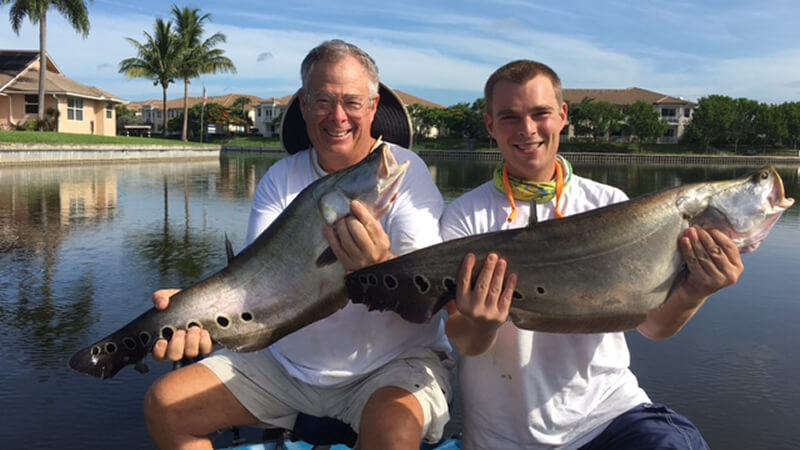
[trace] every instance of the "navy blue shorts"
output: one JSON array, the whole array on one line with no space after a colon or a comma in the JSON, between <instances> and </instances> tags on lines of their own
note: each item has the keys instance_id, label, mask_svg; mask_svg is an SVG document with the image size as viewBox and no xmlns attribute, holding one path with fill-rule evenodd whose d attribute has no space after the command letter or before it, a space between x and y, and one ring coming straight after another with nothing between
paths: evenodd
<instances>
[{"instance_id":1,"label":"navy blue shorts","mask_svg":"<svg viewBox=\"0 0 800 450\"><path fill-rule=\"evenodd\" d=\"M602 433L593 440L580 448L580 450L632 449L654 449L709 450L708 445L695 425L686 417L661 404L655 403L646 403L633 408L614 419Z\"/></svg>"}]
</instances>

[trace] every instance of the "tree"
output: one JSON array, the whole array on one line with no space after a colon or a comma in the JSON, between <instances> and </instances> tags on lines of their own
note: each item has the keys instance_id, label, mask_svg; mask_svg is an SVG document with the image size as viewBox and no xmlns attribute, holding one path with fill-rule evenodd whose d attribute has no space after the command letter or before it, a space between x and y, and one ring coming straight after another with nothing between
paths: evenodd
<instances>
[{"instance_id":1,"label":"tree","mask_svg":"<svg viewBox=\"0 0 800 450\"><path fill-rule=\"evenodd\" d=\"M232 111L233 110L241 111L241 116L243 120L247 123L251 122L250 121L246 111L246 105L251 104L251 99L247 97L242 96L235 99L231 107Z\"/></svg>"},{"instance_id":2,"label":"tree","mask_svg":"<svg viewBox=\"0 0 800 450\"><path fill-rule=\"evenodd\" d=\"M794 150L798 150L798 141L800 141L800 102L788 102L779 106L784 114L782 114L786 121L786 126L787 136L792 143Z\"/></svg>"},{"instance_id":3,"label":"tree","mask_svg":"<svg viewBox=\"0 0 800 450\"><path fill-rule=\"evenodd\" d=\"M638 101L629 106L627 113L627 123L631 136L636 138L639 144L640 150L642 143L655 140L666 132L669 126L666 122L662 121L658 113L651 104L643 101Z\"/></svg>"},{"instance_id":4,"label":"tree","mask_svg":"<svg viewBox=\"0 0 800 450\"><path fill-rule=\"evenodd\" d=\"M29 18L32 24L39 24L39 58L40 62L38 88L38 119L43 122L45 118L45 98L47 63L46 43L47 31L47 13L51 6L61 12L71 24L75 30L81 34L84 39L88 36L90 26L88 16L88 10L86 2L82 0L0 0L0 4L12 4L9 14L13 31L18 35L22 21L25 17Z\"/></svg>"},{"instance_id":5,"label":"tree","mask_svg":"<svg viewBox=\"0 0 800 450\"><path fill-rule=\"evenodd\" d=\"M729 138L732 125L734 121L735 111L735 103L733 99L727 96L717 95L712 95L698 99L697 107L693 115L692 122L692 131L701 141L704 149L707 153L711 143L722 143Z\"/></svg>"},{"instance_id":6,"label":"tree","mask_svg":"<svg viewBox=\"0 0 800 450\"><path fill-rule=\"evenodd\" d=\"M224 50L215 48L218 44L226 42L226 36L218 32L203 41L204 27L204 22L211 19L211 14L200 15L200 10L196 8L182 7L172 5L172 12L175 23L175 30L180 39L183 48L182 57L178 64L178 75L184 80L184 104L182 132L182 140L187 141L188 111L188 93L190 80L204 74L212 74L222 72L236 73L236 68L232 61L224 55Z\"/></svg>"},{"instance_id":7,"label":"tree","mask_svg":"<svg viewBox=\"0 0 800 450\"><path fill-rule=\"evenodd\" d=\"M787 120L784 114L784 110L773 105L762 103L759 106L759 111L757 121L757 128L763 139L763 151L766 152L766 144L774 145L784 140L789 138L789 133L787 127Z\"/></svg>"},{"instance_id":8,"label":"tree","mask_svg":"<svg viewBox=\"0 0 800 450\"><path fill-rule=\"evenodd\" d=\"M162 85L162 106L163 120L162 129L165 136L167 132L167 93L169 84L173 82L178 73L178 63L182 61L183 48L180 39L171 29L171 24L157 17L154 27L154 35L144 32L146 40L142 43L129 37L125 39L137 49L137 57L124 59L119 66L119 72L124 74L129 78L147 78L152 79L155 85Z\"/></svg>"},{"instance_id":9,"label":"tree","mask_svg":"<svg viewBox=\"0 0 800 450\"><path fill-rule=\"evenodd\" d=\"M756 129L759 112L759 102L745 98L739 98L734 101L734 107L732 120L729 135L734 144L734 153L738 153L738 149L739 143L743 140L748 140L752 141L757 135Z\"/></svg>"},{"instance_id":10,"label":"tree","mask_svg":"<svg viewBox=\"0 0 800 450\"><path fill-rule=\"evenodd\" d=\"M590 136L592 141L596 143L601 140L607 140L609 135L623 118L623 116L618 107L608 102L597 102L593 99L588 97L583 99L580 103L569 105L570 111L570 122L575 129L576 136Z\"/></svg>"}]
</instances>

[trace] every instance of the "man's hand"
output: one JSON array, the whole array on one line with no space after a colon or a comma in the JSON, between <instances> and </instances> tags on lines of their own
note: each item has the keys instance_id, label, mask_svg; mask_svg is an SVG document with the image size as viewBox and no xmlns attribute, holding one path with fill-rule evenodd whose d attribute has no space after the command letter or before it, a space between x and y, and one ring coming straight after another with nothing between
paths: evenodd
<instances>
[{"instance_id":1,"label":"man's hand","mask_svg":"<svg viewBox=\"0 0 800 450\"><path fill-rule=\"evenodd\" d=\"M506 276L507 262L493 253L488 255L473 285L472 280L472 273L476 263L476 256L471 253L465 256L460 272L456 289L456 299L447 305L449 315L446 325L446 333L463 356L474 356L485 352L493 346L497 338L497 333L501 325L507 320L514 290L517 283L517 275L512 273Z\"/></svg>"},{"instance_id":2,"label":"man's hand","mask_svg":"<svg viewBox=\"0 0 800 450\"><path fill-rule=\"evenodd\" d=\"M701 299L709 296L720 290L737 282L744 269L738 248L725 234L718 230L707 231L696 227L691 227L685 231L679 242L680 249L689 271L689 275L682 285L689 298Z\"/></svg>"},{"instance_id":3,"label":"man's hand","mask_svg":"<svg viewBox=\"0 0 800 450\"><path fill-rule=\"evenodd\" d=\"M503 286L507 264L506 260L499 258L494 252L488 255L472 287L472 273L476 263L476 258L474 254L470 253L465 256L460 272L456 290L456 309L468 319L477 330L482 330L486 332L494 332L508 317L513 292L516 286L517 279L516 274L509 274L504 287Z\"/></svg>"},{"instance_id":4,"label":"man's hand","mask_svg":"<svg viewBox=\"0 0 800 450\"><path fill-rule=\"evenodd\" d=\"M363 203L353 200L350 205L352 214L338 220L332 225L326 226L323 231L325 237L337 258L348 272L353 271L388 260L390 256L390 241L380 222L373 216Z\"/></svg>"},{"instance_id":5,"label":"man's hand","mask_svg":"<svg viewBox=\"0 0 800 450\"><path fill-rule=\"evenodd\" d=\"M210 335L207 330L196 327L192 327L187 330L180 329L175 332L170 340L160 339L155 343L152 351L154 357L158 362L167 359L174 362L179 361L184 358L194 358L200 355L208 355L213 349L213 344ZM156 291L153 295L153 302L156 309L161 310L167 309L170 297L181 291L178 289L163 289Z\"/></svg>"},{"instance_id":6,"label":"man's hand","mask_svg":"<svg viewBox=\"0 0 800 450\"><path fill-rule=\"evenodd\" d=\"M744 269L738 248L726 235L718 230L707 231L697 227L689 227L680 238L678 245L687 267L689 274L671 293L662 306L649 312L645 321L637 327L640 333L652 340L660 341L676 335L691 319L711 295L726 287L736 283Z\"/></svg>"}]
</instances>

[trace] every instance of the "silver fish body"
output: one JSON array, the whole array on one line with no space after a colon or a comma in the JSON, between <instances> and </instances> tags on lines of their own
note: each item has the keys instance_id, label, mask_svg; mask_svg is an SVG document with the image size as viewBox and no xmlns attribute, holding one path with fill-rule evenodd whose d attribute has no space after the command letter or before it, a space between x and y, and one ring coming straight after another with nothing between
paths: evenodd
<instances>
[{"instance_id":1,"label":"silver fish body","mask_svg":"<svg viewBox=\"0 0 800 450\"><path fill-rule=\"evenodd\" d=\"M765 168L741 179L685 185L561 219L532 223L526 228L480 234L438 244L349 274L347 278L348 291L353 302L366 304L370 309L393 310L411 322L425 322L455 295L456 278L465 255L471 251L481 262L491 251L508 260L508 273L517 273L518 279L510 310L511 319L519 328L557 333L590 333L620 331L634 328L644 320L649 311L661 305L686 269L678 247L679 238L689 225L718 229L730 236L743 253L755 250L785 209L794 201L785 197L782 181L775 169Z\"/></svg>"},{"instance_id":2,"label":"silver fish body","mask_svg":"<svg viewBox=\"0 0 800 450\"><path fill-rule=\"evenodd\" d=\"M321 178L304 189L254 242L230 260L227 266L215 274L179 292L171 298L169 307L165 311L149 310L119 330L75 354L68 364L75 370L102 378L110 378L128 364L137 364L137 369L159 337L169 338L176 330L198 325L208 330L214 342L235 351L246 352L263 348L292 332L332 314L347 304L344 282L345 270L336 260L323 236L323 226L349 214L349 201L355 199L362 201L378 218L389 210L409 164L398 165L389 147L383 144L357 165Z\"/></svg>"}]
</instances>

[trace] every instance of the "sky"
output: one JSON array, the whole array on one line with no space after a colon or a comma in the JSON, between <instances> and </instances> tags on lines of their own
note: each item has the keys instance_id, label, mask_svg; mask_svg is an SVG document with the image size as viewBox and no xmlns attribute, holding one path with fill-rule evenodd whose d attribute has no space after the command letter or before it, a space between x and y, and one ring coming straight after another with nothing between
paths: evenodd
<instances>
[{"instance_id":1,"label":"sky","mask_svg":"<svg viewBox=\"0 0 800 450\"><path fill-rule=\"evenodd\" d=\"M637 87L693 101L712 94L743 97L771 104L800 100L800 2L793 0L763 0L758 2L735 0L564 0L556 2L529 0L432 0L416 1L354 0L343 2L324 0L267 1L263 0L168 2L161 0L98 0L88 3L91 28L88 38L83 39L54 8L48 15L47 51L66 76L87 85L96 86L130 102L161 98L161 88L144 79L128 79L118 72L119 61L137 54L125 37L144 42L144 31L152 34L155 18L170 19L171 4L198 8L212 17L206 26L207 36L220 31L228 40L220 46L239 69L237 74L206 75L191 82L190 95L200 96L205 85L209 96L246 93L266 98L290 95L300 86L299 66L307 51L325 40L339 38L356 44L376 59L382 81L394 88L446 106L480 99L486 78L499 66L516 59L533 59L547 64L558 73L565 88L602 89ZM26 19L17 36L10 28L8 5L0 7L0 49L38 49L38 29ZM170 85L168 96L171 100L183 96L183 83Z\"/></svg>"}]
</instances>

